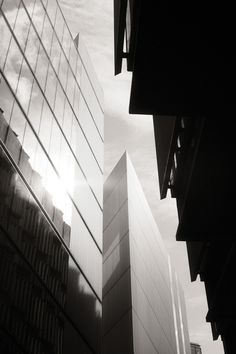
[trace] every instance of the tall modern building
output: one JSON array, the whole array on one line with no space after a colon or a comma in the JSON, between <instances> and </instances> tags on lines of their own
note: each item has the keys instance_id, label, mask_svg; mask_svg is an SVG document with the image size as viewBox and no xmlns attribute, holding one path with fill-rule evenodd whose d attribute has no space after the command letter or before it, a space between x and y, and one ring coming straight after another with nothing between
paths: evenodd
<instances>
[{"instance_id":1,"label":"tall modern building","mask_svg":"<svg viewBox=\"0 0 236 354\"><path fill-rule=\"evenodd\" d=\"M0 199L0 353L13 353L48 354L99 353L101 344L102 257L103 170L103 99L101 90L84 44L79 36L74 41L70 32L57 0L0 0Z\"/></svg>"},{"instance_id":2,"label":"tall modern building","mask_svg":"<svg viewBox=\"0 0 236 354\"><path fill-rule=\"evenodd\" d=\"M105 182L104 191L104 210L103 277L103 354L156 354L160 353L177 354L190 354L190 348L185 303L183 293L175 272L172 267L159 232L131 162L126 152L115 167Z\"/></svg>"},{"instance_id":3,"label":"tall modern building","mask_svg":"<svg viewBox=\"0 0 236 354\"><path fill-rule=\"evenodd\" d=\"M165 198L168 190L176 198L179 220L176 238L187 243L190 270L192 281L199 275L205 286L209 310L206 317L207 321L211 323L214 340L221 336L227 354L235 353L234 335L236 330L236 309L235 305L236 291L232 287L236 267L235 228L233 202L236 196L235 188L231 188L230 181L234 180L233 165L236 150L235 137L235 123L233 118L235 110L235 82L236 78L235 55L232 45L234 40L235 24L232 4L219 6L208 1L193 3L185 1L168 1L164 2L153 0L147 2L143 0L114 0L115 48L115 74L122 70L122 60L126 58L128 71L133 71L129 111L134 114L153 114L161 199Z\"/></svg>"}]
</instances>

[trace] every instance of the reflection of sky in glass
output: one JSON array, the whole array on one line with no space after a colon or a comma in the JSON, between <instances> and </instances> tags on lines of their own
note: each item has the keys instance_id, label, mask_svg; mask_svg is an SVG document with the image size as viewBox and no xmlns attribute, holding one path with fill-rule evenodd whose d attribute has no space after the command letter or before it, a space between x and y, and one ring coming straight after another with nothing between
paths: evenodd
<instances>
[{"instance_id":1,"label":"reflection of sky in glass","mask_svg":"<svg viewBox=\"0 0 236 354\"><path fill-rule=\"evenodd\" d=\"M94 92L87 74L87 70L92 73L92 83L96 81L90 64L85 70L56 1L48 1L46 6L39 0L35 0L35 6L30 0L18 1L4 0L2 8L20 46L20 50L6 23L5 19L0 12L0 25L1 31L6 39L1 55L0 64L6 78L20 103L25 116L16 102L12 108L12 102L13 98L8 87L2 78L0 104L4 112L4 117L9 123L19 139L23 149L28 156L30 165L41 177L41 181L46 190L52 195L53 204L64 213L64 221L71 224L72 212L72 203L69 196L73 199L88 225L91 225L92 235L101 234L101 225L103 148L101 118L103 114ZM85 48L79 38L79 44L84 62L89 61ZM26 122L25 115L29 119L30 124ZM48 160L48 156L53 165L54 169ZM16 161L21 168L21 161ZM23 59L22 51L26 55ZM48 8L46 13L44 5Z\"/></svg>"}]
</instances>

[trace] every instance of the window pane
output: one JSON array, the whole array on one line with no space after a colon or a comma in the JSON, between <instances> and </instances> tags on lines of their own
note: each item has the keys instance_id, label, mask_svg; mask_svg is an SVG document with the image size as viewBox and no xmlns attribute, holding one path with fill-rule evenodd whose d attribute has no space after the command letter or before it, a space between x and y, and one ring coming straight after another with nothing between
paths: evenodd
<instances>
[{"instance_id":1,"label":"window pane","mask_svg":"<svg viewBox=\"0 0 236 354\"><path fill-rule=\"evenodd\" d=\"M62 136L61 132L55 120L53 121L52 132L51 140L50 142L49 155L51 159L57 170L59 169L60 159L61 144Z\"/></svg>"},{"instance_id":2,"label":"window pane","mask_svg":"<svg viewBox=\"0 0 236 354\"><path fill-rule=\"evenodd\" d=\"M72 39L69 31L66 25L65 26L63 35L62 46L63 48L67 58L69 59L70 49L72 43Z\"/></svg>"},{"instance_id":3,"label":"window pane","mask_svg":"<svg viewBox=\"0 0 236 354\"><path fill-rule=\"evenodd\" d=\"M62 41L63 32L65 23L60 10L59 7L58 7L56 15L55 29L58 37L59 42L61 43Z\"/></svg>"},{"instance_id":4,"label":"window pane","mask_svg":"<svg viewBox=\"0 0 236 354\"><path fill-rule=\"evenodd\" d=\"M53 38L52 46L51 50L51 54L50 58L54 68L56 72L57 73L58 73L60 58L61 47L60 46L55 33L54 31Z\"/></svg>"},{"instance_id":5,"label":"window pane","mask_svg":"<svg viewBox=\"0 0 236 354\"><path fill-rule=\"evenodd\" d=\"M7 79L10 84L13 91L17 90L16 89L19 76L19 74L22 62L22 55L15 41L13 40L12 39L10 46L7 57L7 59L4 70Z\"/></svg>"},{"instance_id":6,"label":"window pane","mask_svg":"<svg viewBox=\"0 0 236 354\"><path fill-rule=\"evenodd\" d=\"M26 122L25 116L23 114L18 105L15 101L11 117L10 124L11 129L13 130L16 135L18 140L19 140L20 144L22 144L23 138Z\"/></svg>"},{"instance_id":7,"label":"window pane","mask_svg":"<svg viewBox=\"0 0 236 354\"><path fill-rule=\"evenodd\" d=\"M37 35L32 25L31 24L30 29L28 39L25 52L25 55L33 71L35 71L35 67L38 53L39 47L39 40Z\"/></svg>"},{"instance_id":8,"label":"window pane","mask_svg":"<svg viewBox=\"0 0 236 354\"><path fill-rule=\"evenodd\" d=\"M64 110L65 99L65 95L59 83L58 83L57 87L56 98L55 103L54 112L58 121L60 125L62 125L62 121Z\"/></svg>"},{"instance_id":9,"label":"window pane","mask_svg":"<svg viewBox=\"0 0 236 354\"><path fill-rule=\"evenodd\" d=\"M25 118L19 107L15 101L11 118L9 125L10 124L11 129L8 130L8 132L6 140L6 145L13 159L14 159L15 163L18 163L20 154L21 146L23 138L24 130L26 122Z\"/></svg>"},{"instance_id":10,"label":"window pane","mask_svg":"<svg viewBox=\"0 0 236 354\"><path fill-rule=\"evenodd\" d=\"M3 68L5 61L8 49L10 44L11 34L11 33L3 17L1 11L0 13L0 31L2 38L4 38L5 39L1 41L0 62L0 67Z\"/></svg>"},{"instance_id":11,"label":"window pane","mask_svg":"<svg viewBox=\"0 0 236 354\"><path fill-rule=\"evenodd\" d=\"M43 6L40 0L36 0L34 9L33 13L32 22L33 22L40 37L42 32L43 24L45 13Z\"/></svg>"},{"instance_id":12,"label":"window pane","mask_svg":"<svg viewBox=\"0 0 236 354\"><path fill-rule=\"evenodd\" d=\"M24 174L24 175L28 182L29 183L30 181L32 169L34 165L35 156L37 147L37 141L36 137L33 132L31 127L30 127L29 123L27 123L23 140L22 146L22 150L19 164L21 169ZM24 155L27 154L27 156Z\"/></svg>"},{"instance_id":13,"label":"window pane","mask_svg":"<svg viewBox=\"0 0 236 354\"><path fill-rule=\"evenodd\" d=\"M43 97L41 92L36 81L34 81L30 103L28 115L29 118L31 123L33 126L36 132L37 133L38 133L40 121L42 107L43 101Z\"/></svg>"},{"instance_id":14,"label":"window pane","mask_svg":"<svg viewBox=\"0 0 236 354\"><path fill-rule=\"evenodd\" d=\"M68 63L66 58L62 51L61 53L60 61L59 72L59 77L61 84L64 89L66 88L67 77L68 69Z\"/></svg>"},{"instance_id":15,"label":"window pane","mask_svg":"<svg viewBox=\"0 0 236 354\"><path fill-rule=\"evenodd\" d=\"M71 104L72 105L73 105L74 91L76 82L75 81L74 77L70 68L68 69L67 80L67 86L66 90L67 96Z\"/></svg>"},{"instance_id":16,"label":"window pane","mask_svg":"<svg viewBox=\"0 0 236 354\"><path fill-rule=\"evenodd\" d=\"M57 2L55 1L48 1L47 6L47 11L46 11L53 25L54 25L56 12L57 8Z\"/></svg>"},{"instance_id":17,"label":"window pane","mask_svg":"<svg viewBox=\"0 0 236 354\"><path fill-rule=\"evenodd\" d=\"M70 64L73 72L76 76L76 69L78 54L75 47L74 43L72 43L70 53Z\"/></svg>"},{"instance_id":18,"label":"window pane","mask_svg":"<svg viewBox=\"0 0 236 354\"><path fill-rule=\"evenodd\" d=\"M27 14L26 13L23 5L21 4L19 8L18 13L16 20L14 31L14 33L16 36L22 50L24 51L28 33L30 24L30 21Z\"/></svg>"},{"instance_id":19,"label":"window pane","mask_svg":"<svg viewBox=\"0 0 236 354\"><path fill-rule=\"evenodd\" d=\"M0 107L4 112L4 118L7 123L9 123L11 113L13 105L14 99L9 87L6 82L2 76L0 76Z\"/></svg>"},{"instance_id":20,"label":"window pane","mask_svg":"<svg viewBox=\"0 0 236 354\"><path fill-rule=\"evenodd\" d=\"M46 101L44 101L44 102L41 121L39 133L39 137L45 149L48 151L49 148L51 135L52 127L53 116Z\"/></svg>"},{"instance_id":21,"label":"window pane","mask_svg":"<svg viewBox=\"0 0 236 354\"><path fill-rule=\"evenodd\" d=\"M47 98L51 107L53 108L54 106L55 96L57 84L57 79L53 69L51 65L49 63L49 67L48 71L46 87L45 92Z\"/></svg>"},{"instance_id":22,"label":"window pane","mask_svg":"<svg viewBox=\"0 0 236 354\"><path fill-rule=\"evenodd\" d=\"M28 109L31 92L33 81L33 76L25 60L23 60L22 67L19 80L16 94L25 112L27 113Z\"/></svg>"},{"instance_id":23,"label":"window pane","mask_svg":"<svg viewBox=\"0 0 236 354\"><path fill-rule=\"evenodd\" d=\"M36 76L41 87L43 91L44 91L46 79L48 66L49 62L46 54L42 45L40 44L38 56L36 67Z\"/></svg>"},{"instance_id":24,"label":"window pane","mask_svg":"<svg viewBox=\"0 0 236 354\"><path fill-rule=\"evenodd\" d=\"M28 11L28 13L30 16L31 18L33 10L34 6L34 4L35 0L22 0L25 6L27 11Z\"/></svg>"},{"instance_id":25,"label":"window pane","mask_svg":"<svg viewBox=\"0 0 236 354\"><path fill-rule=\"evenodd\" d=\"M62 129L66 137L69 142L71 141L72 127L72 121L73 113L71 108L67 100L66 101L64 113L63 124Z\"/></svg>"},{"instance_id":26,"label":"window pane","mask_svg":"<svg viewBox=\"0 0 236 354\"><path fill-rule=\"evenodd\" d=\"M17 14L18 9L20 0L4 0L3 4L2 5L2 10L4 13L11 27L13 28Z\"/></svg>"},{"instance_id":27,"label":"window pane","mask_svg":"<svg viewBox=\"0 0 236 354\"><path fill-rule=\"evenodd\" d=\"M45 18L43 30L42 37L42 41L46 50L46 51L50 56L51 45L52 43L53 29L47 16Z\"/></svg>"}]
</instances>

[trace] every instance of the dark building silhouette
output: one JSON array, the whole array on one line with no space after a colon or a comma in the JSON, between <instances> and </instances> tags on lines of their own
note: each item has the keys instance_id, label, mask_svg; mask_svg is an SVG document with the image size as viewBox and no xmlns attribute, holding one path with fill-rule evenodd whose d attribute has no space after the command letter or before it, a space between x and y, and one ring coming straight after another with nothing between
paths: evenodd
<instances>
[{"instance_id":1,"label":"dark building silhouette","mask_svg":"<svg viewBox=\"0 0 236 354\"><path fill-rule=\"evenodd\" d=\"M191 349L191 354L202 354L202 351L200 345L195 343L190 343Z\"/></svg>"},{"instance_id":2,"label":"dark building silhouette","mask_svg":"<svg viewBox=\"0 0 236 354\"><path fill-rule=\"evenodd\" d=\"M130 0L124 1L114 0L115 48L115 74L120 73L123 58L127 58L127 69L133 71L129 112L153 115L161 199L165 197L169 189L172 197L176 198L179 220L176 238L187 242L191 279L195 280L199 274L205 285L209 310L205 319L211 323L214 340L221 336L226 353L234 353L235 313L235 301L236 293L232 286L236 267L234 211L235 189L230 187L233 176L233 165L235 150L235 132L233 115L235 110L235 80L236 76L235 55L232 45L235 22L232 17L233 11L231 4L220 6L209 1L196 3L167 1L163 2L158 1Z\"/></svg>"},{"instance_id":3,"label":"dark building silhouette","mask_svg":"<svg viewBox=\"0 0 236 354\"><path fill-rule=\"evenodd\" d=\"M0 7L0 210L0 352L6 354L10 353L49 354L100 353L101 346L102 246L103 168L103 118L102 93L86 49L80 36L73 39L57 0L0 0Z\"/></svg>"},{"instance_id":4,"label":"dark building silhouette","mask_svg":"<svg viewBox=\"0 0 236 354\"><path fill-rule=\"evenodd\" d=\"M104 185L104 217L103 292L103 354L144 354L166 353L171 354L190 354L190 346L184 296L183 292L171 263L160 234L142 190L141 186L127 153L125 153L111 172Z\"/></svg>"}]
</instances>

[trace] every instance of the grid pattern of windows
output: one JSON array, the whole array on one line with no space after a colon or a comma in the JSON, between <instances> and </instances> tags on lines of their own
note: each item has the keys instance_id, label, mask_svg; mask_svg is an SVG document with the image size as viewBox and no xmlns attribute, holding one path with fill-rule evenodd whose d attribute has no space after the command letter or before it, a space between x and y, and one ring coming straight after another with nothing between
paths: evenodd
<instances>
[{"instance_id":1,"label":"grid pattern of windows","mask_svg":"<svg viewBox=\"0 0 236 354\"><path fill-rule=\"evenodd\" d=\"M68 264L78 273L82 272L85 276L83 283L87 293L91 293L95 297L98 309L101 301L101 273L102 269L101 256L102 247L103 163L103 119L102 94L84 45L79 35L74 42L58 3L57 0L0 0L0 28L1 38L0 65L0 107L3 113L0 114L0 129L1 145L25 183L24 191L39 207L54 229L57 239L66 244L65 252L73 262ZM65 224L70 231L70 235L65 242ZM42 228L40 239L48 238ZM57 259L57 254L52 254L53 259ZM21 210L26 210L24 204ZM13 241L17 242L14 234ZM40 242L36 248L40 249Z\"/></svg>"}]
</instances>

